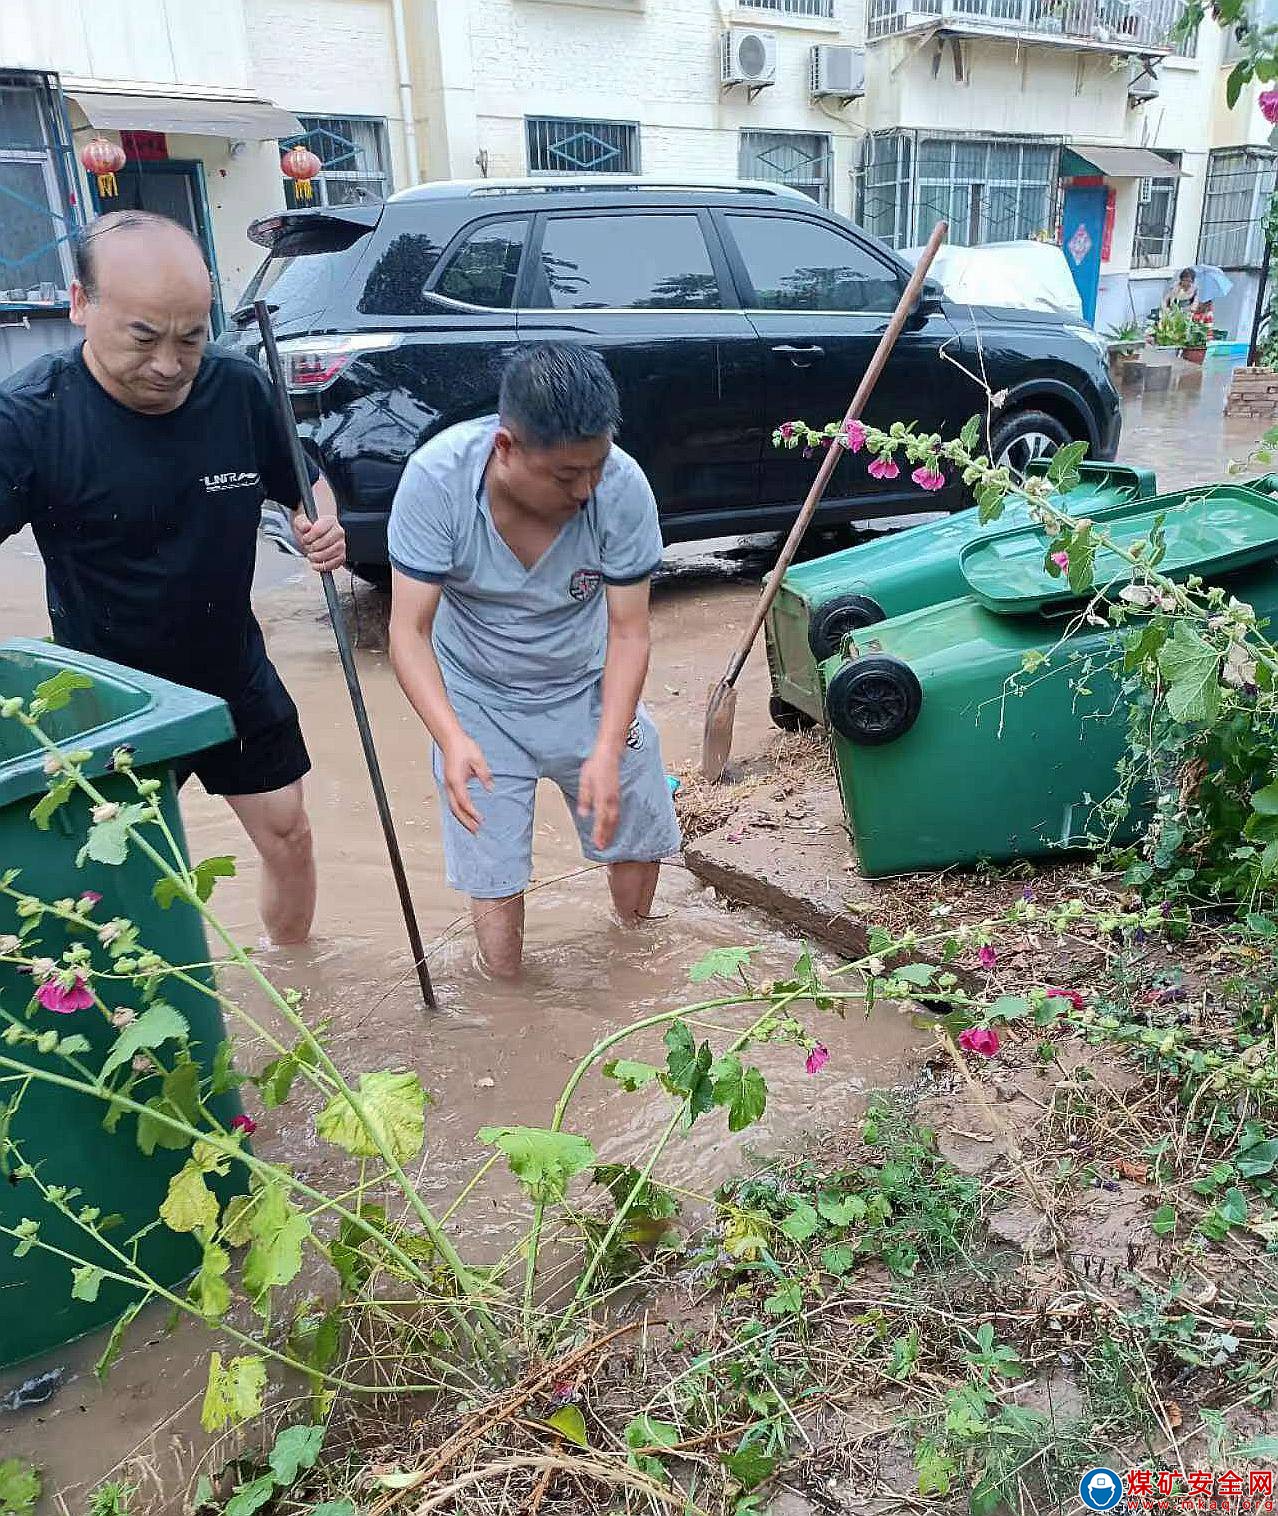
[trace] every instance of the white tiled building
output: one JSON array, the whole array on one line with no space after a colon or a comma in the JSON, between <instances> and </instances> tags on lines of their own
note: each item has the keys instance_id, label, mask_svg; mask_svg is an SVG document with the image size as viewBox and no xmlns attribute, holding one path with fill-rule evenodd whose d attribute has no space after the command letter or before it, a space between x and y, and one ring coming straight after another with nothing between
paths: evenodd
<instances>
[{"instance_id":1,"label":"white tiled building","mask_svg":"<svg viewBox=\"0 0 1278 1516\"><path fill-rule=\"evenodd\" d=\"M785 179L902 247L919 243L942 214L959 242L1055 234L1100 261L1096 320L1101 327L1150 307L1173 270L1190 261L1218 262L1234 272L1236 289L1217 319L1241 332L1262 252L1256 218L1275 179L1274 158L1252 89L1233 112L1224 106L1228 40L1208 21L1193 39L1172 39L1179 0L337 0L0 0L0 373L38 347L66 340L67 234L100 206L75 157L96 133L123 143L129 155L116 204L141 204L185 218L206 244L224 311L237 299L258 256L244 234L249 220L293 202L279 170L279 144L303 139L326 163L316 191L320 203L377 197L417 179L592 171ZM1096 217L1080 238L1074 225L1087 205Z\"/></svg>"}]
</instances>

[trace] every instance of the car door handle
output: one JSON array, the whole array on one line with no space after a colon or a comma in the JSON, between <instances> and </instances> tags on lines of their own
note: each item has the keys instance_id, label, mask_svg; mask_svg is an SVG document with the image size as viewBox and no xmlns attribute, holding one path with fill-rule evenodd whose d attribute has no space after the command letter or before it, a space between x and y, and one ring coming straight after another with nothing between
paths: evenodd
<instances>
[{"instance_id":1,"label":"car door handle","mask_svg":"<svg viewBox=\"0 0 1278 1516\"><path fill-rule=\"evenodd\" d=\"M810 366L812 362L824 356L824 350L820 345L799 346L788 344L783 344L772 347L772 353L789 359L793 366L803 368Z\"/></svg>"}]
</instances>

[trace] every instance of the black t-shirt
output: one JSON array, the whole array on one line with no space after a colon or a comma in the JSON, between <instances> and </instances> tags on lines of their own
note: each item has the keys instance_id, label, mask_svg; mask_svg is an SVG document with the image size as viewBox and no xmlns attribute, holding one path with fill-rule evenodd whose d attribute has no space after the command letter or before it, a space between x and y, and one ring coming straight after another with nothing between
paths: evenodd
<instances>
[{"instance_id":1,"label":"black t-shirt","mask_svg":"<svg viewBox=\"0 0 1278 1516\"><path fill-rule=\"evenodd\" d=\"M250 603L257 530L264 498L296 510L300 498L265 373L250 359L208 348L187 400L164 416L138 413L116 401L93 379L78 348L44 356L0 386L0 541L30 523L45 564L50 619L57 642L226 698L242 738L295 714L295 707L268 658Z\"/></svg>"}]
</instances>

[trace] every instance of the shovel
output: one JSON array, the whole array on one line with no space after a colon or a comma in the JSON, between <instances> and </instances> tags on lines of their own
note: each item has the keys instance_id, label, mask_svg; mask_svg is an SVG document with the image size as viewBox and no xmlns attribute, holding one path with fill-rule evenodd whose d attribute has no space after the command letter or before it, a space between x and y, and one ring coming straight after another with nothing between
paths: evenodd
<instances>
[{"instance_id":1,"label":"shovel","mask_svg":"<svg viewBox=\"0 0 1278 1516\"><path fill-rule=\"evenodd\" d=\"M786 574L844 450L835 442L829 448L774 567L766 581L761 598L721 680L712 688L707 705L703 737L702 773L712 783L720 781L730 756L736 705L736 682ZM843 426L860 417L904 326L913 311L934 258L948 231L947 222L937 224L916 266L845 415Z\"/></svg>"}]
</instances>

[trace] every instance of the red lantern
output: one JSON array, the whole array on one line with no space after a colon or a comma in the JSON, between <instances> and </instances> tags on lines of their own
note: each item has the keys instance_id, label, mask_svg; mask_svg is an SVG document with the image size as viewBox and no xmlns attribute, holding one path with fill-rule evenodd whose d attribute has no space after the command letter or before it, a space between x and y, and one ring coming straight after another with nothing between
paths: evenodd
<instances>
[{"instance_id":1,"label":"red lantern","mask_svg":"<svg viewBox=\"0 0 1278 1516\"><path fill-rule=\"evenodd\" d=\"M288 150L281 159L281 171L295 182L295 193L297 201L310 201L313 197L312 181L323 168L322 160L307 148L299 144Z\"/></svg>"},{"instance_id":2,"label":"red lantern","mask_svg":"<svg viewBox=\"0 0 1278 1516\"><path fill-rule=\"evenodd\" d=\"M127 157L123 149L114 142L100 136L88 142L80 152L80 161L86 171L96 176L99 196L103 198L114 198L118 193L116 173L126 165Z\"/></svg>"}]
</instances>

